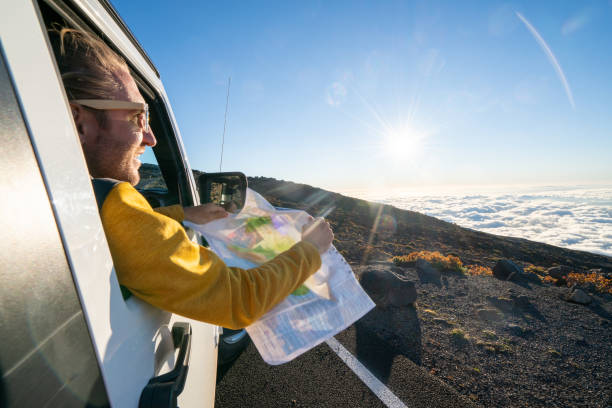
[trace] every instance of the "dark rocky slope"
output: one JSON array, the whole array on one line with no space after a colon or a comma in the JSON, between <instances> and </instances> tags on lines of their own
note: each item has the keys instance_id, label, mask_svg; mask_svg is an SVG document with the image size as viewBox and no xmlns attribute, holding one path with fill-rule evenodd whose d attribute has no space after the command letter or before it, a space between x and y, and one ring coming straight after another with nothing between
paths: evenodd
<instances>
[{"instance_id":1,"label":"dark rocky slope","mask_svg":"<svg viewBox=\"0 0 612 408\"><path fill-rule=\"evenodd\" d=\"M265 178L249 178L250 187L263 195L275 206L305 209L314 216L323 215L333 225L336 246L352 265L357 277L390 275L393 279L383 279L396 287L380 288L388 283L368 285L362 280L363 286L377 304L376 308L337 338L356 338L357 357L382 380L393 382L394 363L399 355L406 357L477 403L493 407L612 407L612 349L612 303L610 294L590 293L591 304L585 305L568 302L569 288L545 283L532 274L508 281L489 276L473 276L448 272L429 276L416 266L399 267L388 261L393 256L424 250L459 256L464 264L476 264L493 267L499 259L508 259L523 267L532 264L545 268L562 264L577 272L596 269L607 278L612 270L612 258L604 256L566 249L522 239L498 236L468 229L417 213L352 198L305 185ZM394 296L401 302L389 302L389 291L405 291ZM400 299L414 299L415 289L417 301L408 305Z\"/></svg>"}]
</instances>

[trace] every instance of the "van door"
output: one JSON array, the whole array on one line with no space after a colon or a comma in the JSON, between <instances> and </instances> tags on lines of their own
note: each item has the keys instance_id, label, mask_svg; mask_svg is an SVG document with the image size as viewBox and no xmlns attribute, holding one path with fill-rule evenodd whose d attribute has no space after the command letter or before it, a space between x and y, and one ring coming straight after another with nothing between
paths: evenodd
<instances>
[{"instance_id":1,"label":"van door","mask_svg":"<svg viewBox=\"0 0 612 408\"><path fill-rule=\"evenodd\" d=\"M108 400L89 333L49 200L7 70L0 43L0 146L0 185L3 197L0 202L0 331L2 338L0 345L0 407L25 407L52 406L56 407L107 406Z\"/></svg>"},{"instance_id":2,"label":"van door","mask_svg":"<svg viewBox=\"0 0 612 408\"><path fill-rule=\"evenodd\" d=\"M216 326L190 320L161 311L133 297L125 301L116 278L86 166L65 95L49 47L41 12L45 3L38 10L36 2L9 0L0 4L0 35L7 63L39 166L72 276L104 385L108 402L115 407L137 407L143 389L151 378L172 369L178 354L172 334L172 327L178 322L190 322L192 330L190 366L184 389L177 402L182 406L213 406L216 368L216 351L217 331ZM88 14L89 24L96 24L96 31L113 34L108 36L122 42L116 48L137 52L128 40L123 41L122 32L98 2L85 3L75 16ZM78 24L85 23L71 16L65 20ZM23 208L28 211L30 203L24 201ZM52 9L59 13L62 8Z\"/></svg>"}]
</instances>

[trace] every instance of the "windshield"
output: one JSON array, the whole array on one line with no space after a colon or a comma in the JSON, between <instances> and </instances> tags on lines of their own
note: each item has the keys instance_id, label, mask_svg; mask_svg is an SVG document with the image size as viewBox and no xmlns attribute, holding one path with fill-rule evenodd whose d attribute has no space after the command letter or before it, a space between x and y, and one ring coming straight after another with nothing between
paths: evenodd
<instances>
[{"instance_id":1,"label":"windshield","mask_svg":"<svg viewBox=\"0 0 612 408\"><path fill-rule=\"evenodd\" d=\"M612 306L612 121L610 113L612 89L612 3L608 1L568 2L272 2L169 3L148 7L118 0L114 4L157 67L172 104L192 168L203 171L241 171L253 178L248 183L276 205L304 208L313 215L325 215L333 224L337 247L359 275L373 265L415 282L418 294L410 325L395 328L393 336L379 326L394 319L380 306L375 319L364 318L362 325L384 343L399 335L404 341L393 349L470 400L488 406L604 406L609 404L611 369L609 354ZM310 185L299 188L282 180Z\"/></svg>"}]
</instances>

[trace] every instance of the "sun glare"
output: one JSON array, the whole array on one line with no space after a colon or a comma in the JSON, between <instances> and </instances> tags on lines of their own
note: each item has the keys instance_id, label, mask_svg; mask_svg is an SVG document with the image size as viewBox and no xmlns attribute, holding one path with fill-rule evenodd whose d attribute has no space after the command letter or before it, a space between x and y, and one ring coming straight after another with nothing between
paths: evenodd
<instances>
[{"instance_id":1,"label":"sun glare","mask_svg":"<svg viewBox=\"0 0 612 408\"><path fill-rule=\"evenodd\" d=\"M383 140L382 148L385 155L394 159L405 159L413 157L419 153L422 147L423 135L413 129L407 128L399 130L391 130L386 133Z\"/></svg>"}]
</instances>

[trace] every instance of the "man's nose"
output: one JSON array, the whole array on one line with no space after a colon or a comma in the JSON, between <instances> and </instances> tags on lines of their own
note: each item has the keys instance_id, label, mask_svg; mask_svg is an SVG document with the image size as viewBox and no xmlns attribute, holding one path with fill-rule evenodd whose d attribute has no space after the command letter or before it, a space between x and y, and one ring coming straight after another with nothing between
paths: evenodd
<instances>
[{"instance_id":1,"label":"man's nose","mask_svg":"<svg viewBox=\"0 0 612 408\"><path fill-rule=\"evenodd\" d=\"M157 143L156 139L152 130L153 129L149 129L148 131L143 132L143 144L148 145L146 146L154 147Z\"/></svg>"}]
</instances>

